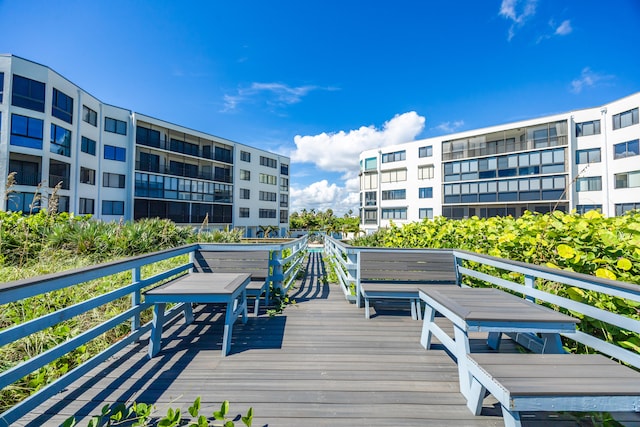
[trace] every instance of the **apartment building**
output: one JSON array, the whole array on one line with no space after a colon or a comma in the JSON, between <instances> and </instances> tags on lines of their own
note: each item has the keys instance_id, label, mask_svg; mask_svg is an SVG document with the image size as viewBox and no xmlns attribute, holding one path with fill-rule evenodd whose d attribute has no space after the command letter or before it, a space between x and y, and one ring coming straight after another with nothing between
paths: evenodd
<instances>
[{"instance_id":1,"label":"apartment building","mask_svg":"<svg viewBox=\"0 0 640 427\"><path fill-rule=\"evenodd\" d=\"M602 106L421 140L375 150L363 151L360 156L360 211L362 227L369 232L396 223L413 222L436 216L454 218L504 216L521 216L526 210L543 213L555 210L584 212L596 209L609 216L620 215L629 210L640 208L640 126L638 120L640 92Z\"/></svg>"},{"instance_id":2,"label":"apartment building","mask_svg":"<svg viewBox=\"0 0 640 427\"><path fill-rule=\"evenodd\" d=\"M29 213L48 208L54 192L58 211L88 214L105 221L127 221L153 217L167 218L184 225L200 225L206 220L212 228L243 228L247 237L258 236L267 226L284 236L288 229L289 201L289 158L108 104L97 99L48 67L11 55L0 55L0 187L6 188L9 175L15 177L15 183L6 192L1 209Z\"/></svg>"}]
</instances>

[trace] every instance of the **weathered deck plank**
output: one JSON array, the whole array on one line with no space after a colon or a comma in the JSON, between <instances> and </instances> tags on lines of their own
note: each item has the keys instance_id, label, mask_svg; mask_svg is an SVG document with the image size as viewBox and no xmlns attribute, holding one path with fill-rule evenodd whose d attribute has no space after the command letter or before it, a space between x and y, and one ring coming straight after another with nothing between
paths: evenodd
<instances>
[{"instance_id":1,"label":"weathered deck plank","mask_svg":"<svg viewBox=\"0 0 640 427\"><path fill-rule=\"evenodd\" d=\"M433 425L462 426L499 426L503 424L500 409L487 406L481 417L472 416L458 390L457 368L450 356L436 344L432 350L426 352L420 345L419 340L422 324L395 310L370 320L365 320L360 310L346 302L340 290L318 279L324 274L320 254L310 254L306 276L291 293L297 304L287 308L282 315L251 317L246 325L236 323L230 355L224 358L220 355L223 318L220 307L202 305L196 309L194 323L186 327L179 318L165 330L162 349L154 359L147 359L147 340L131 346L22 419L17 425L57 425L71 415L76 416L80 425L86 425L88 416L99 413L103 404L120 401L153 403L158 409L156 414L164 414L169 406L185 409L200 395L204 414L210 415L225 400L230 400L232 413L245 413L250 406L254 408L254 426L418 426ZM575 425L571 419L554 418L554 425ZM547 419L533 419L526 425L546 425ZM485 346L480 339L472 345Z\"/></svg>"}]
</instances>

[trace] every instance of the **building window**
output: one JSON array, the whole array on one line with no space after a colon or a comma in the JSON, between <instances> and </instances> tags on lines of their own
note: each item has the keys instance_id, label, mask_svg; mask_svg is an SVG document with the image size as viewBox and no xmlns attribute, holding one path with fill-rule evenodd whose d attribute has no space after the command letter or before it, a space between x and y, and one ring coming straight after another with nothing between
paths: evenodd
<instances>
[{"instance_id":1,"label":"building window","mask_svg":"<svg viewBox=\"0 0 640 427\"><path fill-rule=\"evenodd\" d=\"M636 108L635 109L629 110L625 112L618 114L612 116L613 122L613 128L614 130L622 128L633 125L638 124L639 120L638 113L640 109Z\"/></svg>"},{"instance_id":2,"label":"building window","mask_svg":"<svg viewBox=\"0 0 640 427\"><path fill-rule=\"evenodd\" d=\"M4 73L2 72L0 72L0 103L4 102L3 101L3 96L4 78Z\"/></svg>"},{"instance_id":3,"label":"building window","mask_svg":"<svg viewBox=\"0 0 640 427\"><path fill-rule=\"evenodd\" d=\"M102 215L124 215L124 201L120 201L102 200Z\"/></svg>"},{"instance_id":4,"label":"building window","mask_svg":"<svg viewBox=\"0 0 640 427\"><path fill-rule=\"evenodd\" d=\"M13 145L37 149L42 149L43 135L43 121L39 119L13 114L12 113L11 122L11 131L10 144Z\"/></svg>"},{"instance_id":5,"label":"building window","mask_svg":"<svg viewBox=\"0 0 640 427\"><path fill-rule=\"evenodd\" d=\"M377 224L377 210L364 210L363 218L365 224Z\"/></svg>"},{"instance_id":6,"label":"building window","mask_svg":"<svg viewBox=\"0 0 640 427\"><path fill-rule=\"evenodd\" d=\"M9 173L16 172L16 181L18 185L22 185L37 186L40 182L40 163L23 160L10 159L9 164Z\"/></svg>"},{"instance_id":7,"label":"building window","mask_svg":"<svg viewBox=\"0 0 640 427\"><path fill-rule=\"evenodd\" d=\"M120 188L125 188L125 183L126 179L125 175L105 172L103 174L103 187Z\"/></svg>"},{"instance_id":8,"label":"building window","mask_svg":"<svg viewBox=\"0 0 640 427\"><path fill-rule=\"evenodd\" d=\"M576 150L576 164L582 164L597 163L601 162L601 148L592 148L594 149Z\"/></svg>"},{"instance_id":9,"label":"building window","mask_svg":"<svg viewBox=\"0 0 640 427\"><path fill-rule=\"evenodd\" d=\"M95 170L89 168L81 167L80 170L80 183L88 184L91 185L95 185Z\"/></svg>"},{"instance_id":10,"label":"building window","mask_svg":"<svg viewBox=\"0 0 640 427\"><path fill-rule=\"evenodd\" d=\"M402 200L406 199L406 190L404 189L397 189L395 190L390 190L382 191L381 196L381 200Z\"/></svg>"},{"instance_id":11,"label":"building window","mask_svg":"<svg viewBox=\"0 0 640 427\"><path fill-rule=\"evenodd\" d=\"M246 170L240 170L240 180L243 180L250 181L251 177L251 175L250 171Z\"/></svg>"},{"instance_id":12,"label":"building window","mask_svg":"<svg viewBox=\"0 0 640 427\"><path fill-rule=\"evenodd\" d=\"M261 191L259 193L259 200L264 201L274 202L277 201L277 193Z\"/></svg>"},{"instance_id":13,"label":"building window","mask_svg":"<svg viewBox=\"0 0 640 427\"><path fill-rule=\"evenodd\" d=\"M270 175L266 174L259 174L259 182L261 183L273 185L277 185L277 177L275 176Z\"/></svg>"},{"instance_id":14,"label":"building window","mask_svg":"<svg viewBox=\"0 0 640 427\"><path fill-rule=\"evenodd\" d=\"M54 188L56 186L60 183L62 189L70 189L70 165L66 163L51 159L49 163L49 178L48 182L50 188Z\"/></svg>"},{"instance_id":15,"label":"building window","mask_svg":"<svg viewBox=\"0 0 640 427\"><path fill-rule=\"evenodd\" d=\"M288 211L286 210L281 210L280 213L280 222L281 224L285 224L288 223Z\"/></svg>"},{"instance_id":16,"label":"building window","mask_svg":"<svg viewBox=\"0 0 640 427\"><path fill-rule=\"evenodd\" d=\"M577 214L584 214L589 211L595 210L602 211L602 205L598 204L592 204L588 205L577 205L576 210Z\"/></svg>"},{"instance_id":17,"label":"building window","mask_svg":"<svg viewBox=\"0 0 640 427\"><path fill-rule=\"evenodd\" d=\"M95 207L94 209L95 201L94 199L83 198L79 198L78 214L82 215L93 214L95 213Z\"/></svg>"},{"instance_id":18,"label":"building window","mask_svg":"<svg viewBox=\"0 0 640 427\"><path fill-rule=\"evenodd\" d=\"M54 124L51 124L51 133L50 148L50 152L68 157L71 157L71 131L65 129Z\"/></svg>"},{"instance_id":19,"label":"building window","mask_svg":"<svg viewBox=\"0 0 640 427\"><path fill-rule=\"evenodd\" d=\"M54 88L53 90L52 109L51 115L59 119L71 124L73 123L73 98Z\"/></svg>"},{"instance_id":20,"label":"building window","mask_svg":"<svg viewBox=\"0 0 640 427\"><path fill-rule=\"evenodd\" d=\"M146 128L145 127L137 126L136 131L136 143L142 145L154 147L161 148L160 133L159 131Z\"/></svg>"},{"instance_id":21,"label":"building window","mask_svg":"<svg viewBox=\"0 0 640 427\"><path fill-rule=\"evenodd\" d=\"M289 165L283 164L281 164L281 166L280 171L281 175L285 175L288 176L289 174Z\"/></svg>"},{"instance_id":22,"label":"building window","mask_svg":"<svg viewBox=\"0 0 640 427\"><path fill-rule=\"evenodd\" d=\"M424 188L419 188L419 198L433 198L433 188L431 187L422 187Z\"/></svg>"},{"instance_id":23,"label":"building window","mask_svg":"<svg viewBox=\"0 0 640 427\"><path fill-rule=\"evenodd\" d=\"M127 134L127 123L123 121L119 120L113 118L105 117L105 131L107 132L125 135Z\"/></svg>"},{"instance_id":24,"label":"building window","mask_svg":"<svg viewBox=\"0 0 640 427\"><path fill-rule=\"evenodd\" d=\"M277 214L276 210L274 209L259 209L259 218L264 219L275 219Z\"/></svg>"},{"instance_id":25,"label":"building window","mask_svg":"<svg viewBox=\"0 0 640 427\"><path fill-rule=\"evenodd\" d=\"M419 208L419 219L423 219L427 218L429 219L433 219L433 209L431 208Z\"/></svg>"},{"instance_id":26,"label":"building window","mask_svg":"<svg viewBox=\"0 0 640 427\"><path fill-rule=\"evenodd\" d=\"M625 142L614 145L614 159L619 159L634 156L640 155L640 151L639 140L635 138L635 140Z\"/></svg>"},{"instance_id":27,"label":"building window","mask_svg":"<svg viewBox=\"0 0 640 427\"><path fill-rule=\"evenodd\" d=\"M373 191L369 191L364 193L365 195L365 206L376 206L377 204L377 192Z\"/></svg>"},{"instance_id":28,"label":"building window","mask_svg":"<svg viewBox=\"0 0 640 427\"><path fill-rule=\"evenodd\" d=\"M362 179L362 187L364 190L375 189L378 187L378 176L377 172L372 174L363 174Z\"/></svg>"},{"instance_id":29,"label":"building window","mask_svg":"<svg viewBox=\"0 0 640 427\"><path fill-rule=\"evenodd\" d=\"M240 160L246 162L251 162L251 153L249 152L244 151L240 151Z\"/></svg>"},{"instance_id":30,"label":"building window","mask_svg":"<svg viewBox=\"0 0 640 427\"><path fill-rule=\"evenodd\" d=\"M615 189L627 188L631 188L640 187L640 171L631 171L633 172L620 173L614 175L615 183Z\"/></svg>"},{"instance_id":31,"label":"building window","mask_svg":"<svg viewBox=\"0 0 640 427\"><path fill-rule=\"evenodd\" d=\"M16 212L20 211L27 214L37 213L40 209L40 199L37 199L34 203L34 193L25 193L15 192L8 195L6 206L6 210Z\"/></svg>"},{"instance_id":32,"label":"building window","mask_svg":"<svg viewBox=\"0 0 640 427\"><path fill-rule=\"evenodd\" d=\"M96 141L90 139L83 136L81 139L81 151L88 154L95 156L96 154Z\"/></svg>"},{"instance_id":33,"label":"building window","mask_svg":"<svg viewBox=\"0 0 640 427\"><path fill-rule=\"evenodd\" d=\"M633 211L636 210L640 210L640 202L634 202L636 203L631 202L633 203L629 203L615 204L615 206L616 216L620 216L623 215L627 212Z\"/></svg>"},{"instance_id":34,"label":"building window","mask_svg":"<svg viewBox=\"0 0 640 427\"><path fill-rule=\"evenodd\" d=\"M33 80L14 74L13 77L12 100L12 105L44 113L45 109L45 85L44 83Z\"/></svg>"},{"instance_id":35,"label":"building window","mask_svg":"<svg viewBox=\"0 0 640 427\"><path fill-rule=\"evenodd\" d=\"M280 191L288 191L289 189L289 179L287 178L281 178L280 183Z\"/></svg>"},{"instance_id":36,"label":"building window","mask_svg":"<svg viewBox=\"0 0 640 427\"><path fill-rule=\"evenodd\" d=\"M434 165L426 165L424 166L419 166L418 169L418 179L422 180L427 179L433 179L434 177L434 172L435 170Z\"/></svg>"},{"instance_id":37,"label":"building window","mask_svg":"<svg viewBox=\"0 0 640 427\"><path fill-rule=\"evenodd\" d=\"M260 165L265 166L272 168L277 168L277 161L278 160L263 156L260 156Z\"/></svg>"},{"instance_id":38,"label":"building window","mask_svg":"<svg viewBox=\"0 0 640 427\"><path fill-rule=\"evenodd\" d=\"M122 147L117 147L109 145L104 145L104 159L113 160L122 162L126 162L126 149Z\"/></svg>"},{"instance_id":39,"label":"building window","mask_svg":"<svg viewBox=\"0 0 640 427\"><path fill-rule=\"evenodd\" d=\"M83 105L83 121L87 122L95 127L97 127L97 112L90 108L85 105Z\"/></svg>"},{"instance_id":40,"label":"building window","mask_svg":"<svg viewBox=\"0 0 640 427\"><path fill-rule=\"evenodd\" d=\"M578 178L576 181L576 192L595 191L600 191L602 188L602 182L601 177L592 177Z\"/></svg>"},{"instance_id":41,"label":"building window","mask_svg":"<svg viewBox=\"0 0 640 427\"><path fill-rule=\"evenodd\" d=\"M250 190L241 188L240 190L239 197L241 199L246 199L246 200L250 199Z\"/></svg>"},{"instance_id":42,"label":"building window","mask_svg":"<svg viewBox=\"0 0 640 427\"><path fill-rule=\"evenodd\" d=\"M400 151L389 153L382 154L382 163L387 163L401 161L406 160L406 152L407 151L404 150Z\"/></svg>"},{"instance_id":43,"label":"building window","mask_svg":"<svg viewBox=\"0 0 640 427\"><path fill-rule=\"evenodd\" d=\"M280 207L285 208L287 208L289 205L289 196L286 194L280 194Z\"/></svg>"},{"instance_id":44,"label":"building window","mask_svg":"<svg viewBox=\"0 0 640 427\"><path fill-rule=\"evenodd\" d=\"M365 159L364 164L364 169L365 171L369 171L376 170L377 168L377 158L375 157L371 158L369 158Z\"/></svg>"},{"instance_id":45,"label":"building window","mask_svg":"<svg viewBox=\"0 0 640 427\"><path fill-rule=\"evenodd\" d=\"M423 147L419 147L419 156L420 158L427 157L432 157L433 153L433 147L431 146L425 146Z\"/></svg>"},{"instance_id":46,"label":"building window","mask_svg":"<svg viewBox=\"0 0 640 427\"><path fill-rule=\"evenodd\" d=\"M239 207L239 217L242 218L249 218L250 216L250 208L245 208L241 207L240 209Z\"/></svg>"},{"instance_id":47,"label":"building window","mask_svg":"<svg viewBox=\"0 0 640 427\"><path fill-rule=\"evenodd\" d=\"M382 219L406 219L407 217L407 209L405 208L393 208L391 209L382 209Z\"/></svg>"},{"instance_id":48,"label":"building window","mask_svg":"<svg viewBox=\"0 0 640 427\"><path fill-rule=\"evenodd\" d=\"M381 182L383 183L398 182L407 181L407 169L398 169L396 170L385 171L381 172Z\"/></svg>"},{"instance_id":49,"label":"building window","mask_svg":"<svg viewBox=\"0 0 640 427\"><path fill-rule=\"evenodd\" d=\"M593 135L601 133L600 128L600 120L595 120L593 121L584 122L580 123L576 123L576 137Z\"/></svg>"}]
</instances>

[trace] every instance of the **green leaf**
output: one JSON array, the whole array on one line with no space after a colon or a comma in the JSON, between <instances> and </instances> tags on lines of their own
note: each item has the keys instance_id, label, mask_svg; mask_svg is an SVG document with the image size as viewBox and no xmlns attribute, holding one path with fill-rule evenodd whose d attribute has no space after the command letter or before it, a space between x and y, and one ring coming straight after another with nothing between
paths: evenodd
<instances>
[{"instance_id":1,"label":"green leaf","mask_svg":"<svg viewBox=\"0 0 640 427\"><path fill-rule=\"evenodd\" d=\"M575 252L573 248L565 244L561 244L557 246L557 251L559 255L563 258L567 259L572 258L575 256Z\"/></svg>"},{"instance_id":2,"label":"green leaf","mask_svg":"<svg viewBox=\"0 0 640 427\"><path fill-rule=\"evenodd\" d=\"M616 280L616 275L611 271L605 268L598 268L595 273L596 276L602 278L610 279L612 280Z\"/></svg>"},{"instance_id":3,"label":"green leaf","mask_svg":"<svg viewBox=\"0 0 640 427\"><path fill-rule=\"evenodd\" d=\"M225 421L224 427L235 427L235 425L233 421L227 421L226 423Z\"/></svg>"},{"instance_id":4,"label":"green leaf","mask_svg":"<svg viewBox=\"0 0 640 427\"><path fill-rule=\"evenodd\" d=\"M194 402L193 405L188 408L189 415L190 414L193 418L197 417L200 410L200 403L201 399L199 395Z\"/></svg>"},{"instance_id":5,"label":"green leaf","mask_svg":"<svg viewBox=\"0 0 640 427\"><path fill-rule=\"evenodd\" d=\"M624 258L619 258L617 264L616 264L618 268L623 270L626 271L630 270L632 268L632 264L631 261L626 258L622 257Z\"/></svg>"},{"instance_id":6,"label":"green leaf","mask_svg":"<svg viewBox=\"0 0 640 427\"><path fill-rule=\"evenodd\" d=\"M74 418L73 416L66 419L61 426L62 427L74 427L76 424L75 416Z\"/></svg>"},{"instance_id":7,"label":"green leaf","mask_svg":"<svg viewBox=\"0 0 640 427\"><path fill-rule=\"evenodd\" d=\"M253 415L253 409L254 408L250 407L246 415L241 418L242 422L248 427L251 427L252 423Z\"/></svg>"}]
</instances>

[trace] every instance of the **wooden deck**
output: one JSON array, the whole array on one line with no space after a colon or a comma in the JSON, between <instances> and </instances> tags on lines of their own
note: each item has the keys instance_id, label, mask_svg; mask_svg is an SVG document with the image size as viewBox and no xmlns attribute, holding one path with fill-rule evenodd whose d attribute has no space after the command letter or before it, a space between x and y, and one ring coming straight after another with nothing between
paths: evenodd
<instances>
[{"instance_id":1,"label":"wooden deck","mask_svg":"<svg viewBox=\"0 0 640 427\"><path fill-rule=\"evenodd\" d=\"M486 403L482 416L472 416L458 390L457 366L438 343L428 352L419 345L421 322L412 320L407 311L391 310L366 321L361 310L346 302L339 287L321 282L325 273L320 254L311 252L306 268L307 274L289 294L297 303L286 308L282 315L270 318L263 313L260 317L250 317L247 325L235 324L231 353L225 358L221 357L223 310L217 306L198 306L194 313L196 322L186 327L180 317L163 332L163 345L159 355L150 360L147 356L147 340L131 346L61 394L35 410L15 425L57 425L73 414L81 425L86 425L89 415L97 415L104 404L119 401L152 403L157 406L157 415L164 414L168 407L187 409L196 397L201 396L203 414L210 415L225 400L229 400L232 414L245 413L250 406L254 408L254 426L441 426L502 426L503 422L499 408ZM550 418L539 415L528 420L525 425L577 425L569 415ZM481 339L471 344L479 350L485 347ZM505 342L502 351L511 343Z\"/></svg>"}]
</instances>

